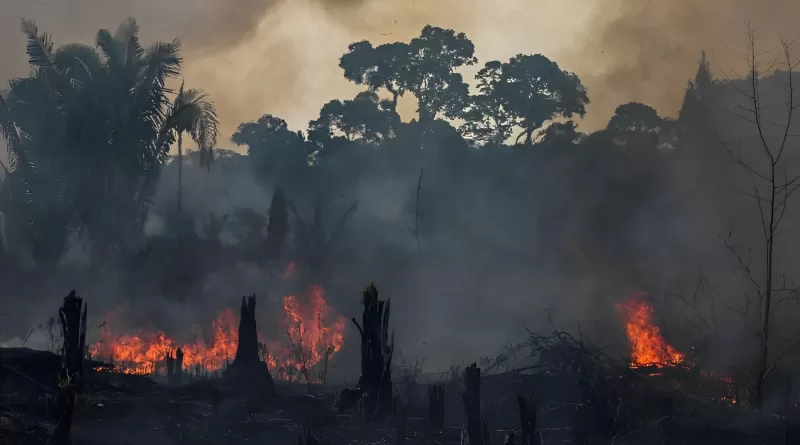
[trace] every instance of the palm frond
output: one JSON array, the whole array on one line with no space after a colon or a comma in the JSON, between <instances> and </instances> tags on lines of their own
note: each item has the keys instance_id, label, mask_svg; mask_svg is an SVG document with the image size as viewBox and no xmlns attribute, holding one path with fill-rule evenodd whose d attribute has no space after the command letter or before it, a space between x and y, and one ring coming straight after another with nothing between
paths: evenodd
<instances>
[{"instance_id":1,"label":"palm frond","mask_svg":"<svg viewBox=\"0 0 800 445\"><path fill-rule=\"evenodd\" d=\"M6 141L10 168L13 172L18 173L25 188L24 191L26 197L30 197L31 193L29 181L35 173L36 167L29 159L23 147L22 141L29 138L16 123L10 110L4 98L0 94L0 133Z\"/></svg>"},{"instance_id":2,"label":"palm frond","mask_svg":"<svg viewBox=\"0 0 800 445\"><path fill-rule=\"evenodd\" d=\"M100 49L103 55L109 63L114 59L115 47L115 43L114 38L110 32L106 29L100 29L97 33L95 38L95 42L96 46Z\"/></svg>"},{"instance_id":3,"label":"palm frond","mask_svg":"<svg viewBox=\"0 0 800 445\"><path fill-rule=\"evenodd\" d=\"M158 42L149 48L144 58L145 62L145 69L136 87L136 108L143 120L148 122L155 127L160 127L166 118L164 111L169 103L166 95L169 91L166 86L167 79L175 77L179 74L182 60L179 56L180 43L177 39L170 42Z\"/></svg>"},{"instance_id":4,"label":"palm frond","mask_svg":"<svg viewBox=\"0 0 800 445\"><path fill-rule=\"evenodd\" d=\"M116 43L118 48L122 51L120 61L125 66L129 68L135 67L141 63L145 53L139 41L138 34L140 29L136 20L132 18L127 18L118 28L113 38Z\"/></svg>"},{"instance_id":5,"label":"palm frond","mask_svg":"<svg viewBox=\"0 0 800 445\"><path fill-rule=\"evenodd\" d=\"M40 33L37 25L31 20L21 19L21 29L27 39L26 52L28 56L28 61L31 66L39 68L42 67L52 67L54 63L53 44L51 36L46 33Z\"/></svg>"}]
</instances>

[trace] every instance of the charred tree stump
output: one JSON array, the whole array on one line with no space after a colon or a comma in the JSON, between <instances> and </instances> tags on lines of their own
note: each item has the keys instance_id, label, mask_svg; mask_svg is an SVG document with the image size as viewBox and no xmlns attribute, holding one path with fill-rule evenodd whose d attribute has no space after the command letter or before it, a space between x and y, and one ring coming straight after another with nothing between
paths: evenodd
<instances>
[{"instance_id":1,"label":"charred tree stump","mask_svg":"<svg viewBox=\"0 0 800 445\"><path fill-rule=\"evenodd\" d=\"M83 301L81 297L76 296L74 289L69 295L65 297L59 312L63 340L62 351L64 378L70 380L72 385L78 386L81 384L83 375L83 362L86 345L86 334L87 306Z\"/></svg>"},{"instance_id":2,"label":"charred tree stump","mask_svg":"<svg viewBox=\"0 0 800 445\"><path fill-rule=\"evenodd\" d=\"M536 432L536 422L537 410L535 397L526 400L523 396L516 395L520 420L522 445L540 445L539 435Z\"/></svg>"},{"instance_id":3,"label":"charred tree stump","mask_svg":"<svg viewBox=\"0 0 800 445\"><path fill-rule=\"evenodd\" d=\"M169 351L166 354L167 379L168 384L174 384L174 379L175 359Z\"/></svg>"},{"instance_id":4,"label":"charred tree stump","mask_svg":"<svg viewBox=\"0 0 800 445\"><path fill-rule=\"evenodd\" d=\"M238 333L239 337L235 358L233 362L225 371L225 376L236 387L245 391L250 394L254 393L261 397L272 397L276 395L275 386L266 363L259 358L257 330L255 315L255 295L242 298L241 315Z\"/></svg>"},{"instance_id":5,"label":"charred tree stump","mask_svg":"<svg viewBox=\"0 0 800 445\"><path fill-rule=\"evenodd\" d=\"M71 375L67 375L60 383L55 402L57 409L57 416L55 429L47 441L47 445L66 445L70 444L70 437L76 398L76 393L74 383Z\"/></svg>"},{"instance_id":6,"label":"charred tree stump","mask_svg":"<svg viewBox=\"0 0 800 445\"><path fill-rule=\"evenodd\" d=\"M178 348L176 352L175 358L174 369L174 377L175 381L178 385L182 384L183 374L183 370L182 368L184 355L182 349Z\"/></svg>"},{"instance_id":7,"label":"charred tree stump","mask_svg":"<svg viewBox=\"0 0 800 445\"><path fill-rule=\"evenodd\" d=\"M166 358L168 384L172 385L175 384L180 385L182 382L182 375L183 353L179 347L174 356L168 351Z\"/></svg>"},{"instance_id":8,"label":"charred tree stump","mask_svg":"<svg viewBox=\"0 0 800 445\"><path fill-rule=\"evenodd\" d=\"M355 318L351 319L361 334L361 375L359 379L359 390L363 395L363 416L365 421L379 420L389 415L392 411L392 398L391 365L394 348L394 331L390 337L389 330L390 300L379 300L378 291L374 284L370 284L363 293L362 303L364 307L361 326Z\"/></svg>"},{"instance_id":9,"label":"charred tree stump","mask_svg":"<svg viewBox=\"0 0 800 445\"><path fill-rule=\"evenodd\" d=\"M407 436L407 413L406 408L398 399L395 405L394 417L396 433L396 443L399 445L405 444Z\"/></svg>"},{"instance_id":10,"label":"charred tree stump","mask_svg":"<svg viewBox=\"0 0 800 445\"><path fill-rule=\"evenodd\" d=\"M464 372L464 381L465 391L462 395L467 423L466 430L470 445L484 445L481 416L480 383L481 371L475 362L466 368Z\"/></svg>"},{"instance_id":11,"label":"charred tree stump","mask_svg":"<svg viewBox=\"0 0 800 445\"><path fill-rule=\"evenodd\" d=\"M444 426L445 401L444 396L445 392L445 388L439 385L430 385L428 388L429 422L432 429L440 432Z\"/></svg>"}]
</instances>

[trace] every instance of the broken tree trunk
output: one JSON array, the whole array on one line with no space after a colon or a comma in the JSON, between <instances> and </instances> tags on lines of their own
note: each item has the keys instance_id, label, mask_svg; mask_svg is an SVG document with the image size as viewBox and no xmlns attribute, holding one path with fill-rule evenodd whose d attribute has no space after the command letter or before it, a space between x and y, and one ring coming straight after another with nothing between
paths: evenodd
<instances>
[{"instance_id":1,"label":"broken tree trunk","mask_svg":"<svg viewBox=\"0 0 800 445\"><path fill-rule=\"evenodd\" d=\"M69 378L72 384L78 387L81 384L83 375L83 361L85 353L86 333L87 306L83 301L81 297L76 296L74 289L69 295L64 298L59 314L61 325L63 341L62 349L63 369L66 378Z\"/></svg>"},{"instance_id":2,"label":"broken tree trunk","mask_svg":"<svg viewBox=\"0 0 800 445\"><path fill-rule=\"evenodd\" d=\"M465 391L462 395L467 423L466 430L470 445L484 445L481 417L480 382L481 371L474 362L466 368L464 372L464 381Z\"/></svg>"},{"instance_id":3,"label":"broken tree trunk","mask_svg":"<svg viewBox=\"0 0 800 445\"><path fill-rule=\"evenodd\" d=\"M48 440L46 445L66 445L70 444L70 437L76 399L76 393L74 383L72 379L73 374L65 376L60 383L55 402L57 419L55 428Z\"/></svg>"},{"instance_id":4,"label":"broken tree trunk","mask_svg":"<svg viewBox=\"0 0 800 445\"><path fill-rule=\"evenodd\" d=\"M363 293L362 303L364 307L361 326L354 317L353 322L359 330L361 337L361 374L358 385L360 391L363 395L362 413L365 421L379 420L391 414L392 410L392 396L391 365L394 348L394 333L389 334L390 300L383 301L378 299L378 291L374 284L370 284Z\"/></svg>"},{"instance_id":5,"label":"broken tree trunk","mask_svg":"<svg viewBox=\"0 0 800 445\"><path fill-rule=\"evenodd\" d=\"M521 427L522 445L539 445L540 442L538 434L536 432L536 422L537 410L535 397L526 400L523 396L516 395Z\"/></svg>"},{"instance_id":6,"label":"broken tree trunk","mask_svg":"<svg viewBox=\"0 0 800 445\"><path fill-rule=\"evenodd\" d=\"M396 443L399 445L405 444L407 436L407 411L405 407L400 400L396 400L394 416L396 433Z\"/></svg>"},{"instance_id":7,"label":"broken tree trunk","mask_svg":"<svg viewBox=\"0 0 800 445\"><path fill-rule=\"evenodd\" d=\"M182 375L183 353L179 347L174 356L168 351L166 358L168 384L182 384Z\"/></svg>"},{"instance_id":8,"label":"broken tree trunk","mask_svg":"<svg viewBox=\"0 0 800 445\"><path fill-rule=\"evenodd\" d=\"M184 355L182 349L178 348L176 352L174 366L174 379L177 385L182 384L183 374L183 370L182 368Z\"/></svg>"},{"instance_id":9,"label":"broken tree trunk","mask_svg":"<svg viewBox=\"0 0 800 445\"><path fill-rule=\"evenodd\" d=\"M249 393L255 393L262 397L272 397L276 396L275 386L266 363L259 358L257 329L255 317L255 295L242 298L241 315L238 334L239 334L237 349L234 361L225 371L225 375L235 386Z\"/></svg>"},{"instance_id":10,"label":"broken tree trunk","mask_svg":"<svg viewBox=\"0 0 800 445\"><path fill-rule=\"evenodd\" d=\"M444 426L445 400L444 398L445 388L439 385L428 385L429 420L431 428L436 431L441 431Z\"/></svg>"}]
</instances>

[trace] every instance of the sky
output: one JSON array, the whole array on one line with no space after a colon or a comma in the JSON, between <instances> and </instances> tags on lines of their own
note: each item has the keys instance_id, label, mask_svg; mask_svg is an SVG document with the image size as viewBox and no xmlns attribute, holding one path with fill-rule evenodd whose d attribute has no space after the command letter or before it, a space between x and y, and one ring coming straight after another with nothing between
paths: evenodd
<instances>
[{"instance_id":1,"label":"sky","mask_svg":"<svg viewBox=\"0 0 800 445\"><path fill-rule=\"evenodd\" d=\"M337 61L351 42L366 39L376 44L413 38L426 23L465 32L475 43L480 65L489 60L505 60L519 53L542 53L559 63L563 69L577 73L588 89L592 102L581 128L589 130L604 126L618 104L636 100L655 106L663 116L674 116L680 105L687 80L693 76L702 49L708 52L714 69L729 72L742 68L738 56L746 52L746 30L749 21L767 47L773 47L780 31L792 39L791 12L800 6L788 0L708 0L701 2L690 0L434 0L91 0L0 0L0 78L26 75L24 41L17 22L23 17L35 20L42 30L52 33L56 43L79 42L91 43L98 28L113 29L128 16L138 19L144 43L179 38L184 42L184 75L187 86L208 91L218 107L222 128L221 147L232 147L229 138L239 123L254 120L266 112L286 118L292 128L303 130L327 100L353 97L360 88L345 81ZM405 118L413 117L414 106L409 99L400 106Z\"/></svg>"}]
</instances>

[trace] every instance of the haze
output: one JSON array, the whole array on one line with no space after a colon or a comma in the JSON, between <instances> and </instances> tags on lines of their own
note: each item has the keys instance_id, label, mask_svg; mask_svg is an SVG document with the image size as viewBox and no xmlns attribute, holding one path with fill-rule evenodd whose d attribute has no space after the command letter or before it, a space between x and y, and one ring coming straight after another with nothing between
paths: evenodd
<instances>
[{"instance_id":1,"label":"haze","mask_svg":"<svg viewBox=\"0 0 800 445\"><path fill-rule=\"evenodd\" d=\"M304 129L326 100L353 96L359 89L345 80L336 64L350 42L365 39L378 43L411 39L426 23L466 32L475 43L480 63L493 59L503 60L518 53L542 53L580 76L593 99L582 129L590 130L603 126L618 104L636 100L656 107L662 115L675 115L687 80L693 74L701 49L708 51L714 68L737 69L747 21L761 34L771 38L780 31L791 38L790 11L800 7L789 0L713 0L709 1L673 0L642 2L634 0L505 0L501 2L445 0L415 2L400 0L235 0L129 0L2 0L0 19L0 58L12 62L0 67L0 78L26 74L23 36L17 31L20 17L35 19L42 29L52 33L56 43L79 41L91 42L98 28L113 28L128 16L138 19L146 40L181 38L184 44L186 84L209 91L221 114L223 145L239 123L270 113L284 117L294 129ZM405 119L413 116L413 105L402 104Z\"/></svg>"}]
</instances>

